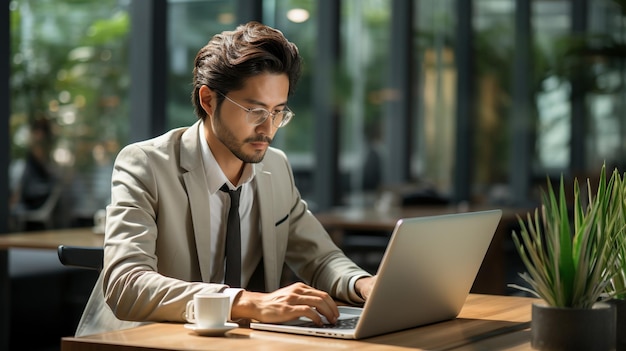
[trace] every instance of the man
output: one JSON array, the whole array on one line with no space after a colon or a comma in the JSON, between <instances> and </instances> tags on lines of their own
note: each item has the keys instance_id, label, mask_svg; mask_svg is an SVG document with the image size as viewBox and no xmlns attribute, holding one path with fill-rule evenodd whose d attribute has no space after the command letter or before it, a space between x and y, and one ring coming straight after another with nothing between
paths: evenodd
<instances>
[{"instance_id":1,"label":"man","mask_svg":"<svg viewBox=\"0 0 626 351\"><path fill-rule=\"evenodd\" d=\"M129 327L148 321L184 321L185 304L199 292L223 292L231 296L231 320L253 319L265 322L278 322L306 316L321 325L321 314L333 323L339 315L334 299L361 304L369 295L374 279L348 259L333 243L321 225L309 211L295 186L292 171L284 153L269 146L278 128L286 125L293 116L287 105L287 98L293 91L299 76L301 60L296 46L285 39L281 32L252 21L232 31L216 35L198 54L195 60L192 100L198 120L192 127L173 130L159 137L125 147L117 156L112 177L112 202L107 208L103 270L81 320L77 336ZM285 262L303 282L280 288L281 275ZM238 213L240 218L233 221L239 228L240 242L232 245L228 219L232 213ZM230 212L230 203L238 201L230 195L236 190L239 194L239 208ZM236 279L229 287L227 274L234 270ZM228 248L239 245L233 254Z\"/></svg>"}]
</instances>

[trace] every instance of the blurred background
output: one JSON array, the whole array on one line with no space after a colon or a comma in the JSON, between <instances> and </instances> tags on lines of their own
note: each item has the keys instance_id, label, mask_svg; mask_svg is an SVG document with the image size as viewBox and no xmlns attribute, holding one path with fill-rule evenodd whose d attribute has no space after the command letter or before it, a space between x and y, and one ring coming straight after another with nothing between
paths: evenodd
<instances>
[{"instance_id":1,"label":"blurred background","mask_svg":"<svg viewBox=\"0 0 626 351\"><path fill-rule=\"evenodd\" d=\"M540 0L530 1L496 0L453 1L367 0L318 1L297 0L161 1L136 5L130 0L81 1L77 0L10 0L10 80L9 151L9 190L15 194L33 143L46 143L45 164L48 172L63 188L53 226L71 226L91 221L95 212L108 204L111 165L120 148L132 141L157 135L169 128L191 125L195 120L190 103L191 71L195 54L214 34L252 18L278 28L299 47L305 61L304 75L290 104L297 116L289 127L279 132L274 145L286 151L293 164L298 186L314 211L340 205L369 206L382 188L410 184L418 185L451 202L497 202L517 205L536 200L536 186L545 184L546 176L578 176L598 172L603 161L610 166L624 163L626 126L624 74L626 36L623 0ZM38 139L31 129L38 124L46 124L47 132ZM134 91L138 99L163 98L156 101L133 102ZM133 13L133 6L154 13ZM146 52L133 53L135 47Z\"/></svg>"},{"instance_id":2,"label":"blurred background","mask_svg":"<svg viewBox=\"0 0 626 351\"><path fill-rule=\"evenodd\" d=\"M305 61L303 76L289 104L297 117L276 135L274 145L288 153L301 194L315 213L338 207L373 207L385 202L466 206L481 204L512 207L535 207L547 178L597 177L602 164L622 169L626 161L626 25L624 0L102 0L12 0L5 4L1 44L9 55L0 75L8 81L0 91L0 108L5 122L0 127L0 166L8 171L0 176L0 194L6 194L7 202L0 205L0 233L93 225L93 218L109 201L112 164L118 151L128 143L156 136L171 128L190 125L196 121L190 101L193 60L197 51L215 34L254 19L279 29L298 46ZM47 214L31 222L19 214L42 209Z\"/></svg>"}]
</instances>

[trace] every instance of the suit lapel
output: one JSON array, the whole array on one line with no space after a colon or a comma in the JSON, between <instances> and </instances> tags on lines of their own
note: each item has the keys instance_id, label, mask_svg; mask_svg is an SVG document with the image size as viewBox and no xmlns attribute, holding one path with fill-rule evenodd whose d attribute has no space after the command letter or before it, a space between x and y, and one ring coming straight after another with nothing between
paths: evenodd
<instances>
[{"instance_id":1,"label":"suit lapel","mask_svg":"<svg viewBox=\"0 0 626 351\"><path fill-rule=\"evenodd\" d=\"M182 135L180 154L181 160L181 167L187 171L182 174L188 197L191 214L192 228L193 226L197 255L201 274L203 282L209 282L211 273L210 245L210 236L208 232L210 227L210 218L206 176L202 162L201 148L198 137L198 129L201 126L199 120Z\"/></svg>"},{"instance_id":2,"label":"suit lapel","mask_svg":"<svg viewBox=\"0 0 626 351\"><path fill-rule=\"evenodd\" d=\"M257 187L260 217L263 253L263 259L265 271L265 286L267 291L273 291L279 288L282 269L282 260L279 260L276 250L277 246L274 222L274 205L273 192L271 180L271 172L263 171L260 163L256 169Z\"/></svg>"}]
</instances>

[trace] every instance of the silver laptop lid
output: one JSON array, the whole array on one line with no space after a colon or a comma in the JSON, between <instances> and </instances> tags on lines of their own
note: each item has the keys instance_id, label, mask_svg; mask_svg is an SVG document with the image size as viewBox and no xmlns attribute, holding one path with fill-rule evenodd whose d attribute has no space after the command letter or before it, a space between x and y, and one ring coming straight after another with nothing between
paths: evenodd
<instances>
[{"instance_id":1,"label":"silver laptop lid","mask_svg":"<svg viewBox=\"0 0 626 351\"><path fill-rule=\"evenodd\" d=\"M367 301L356 331L356 339L409 328L454 318L458 315L466 299L490 244L502 214L501 210L486 211L402 219L397 223L377 273L378 277L371 296Z\"/></svg>"},{"instance_id":2,"label":"silver laptop lid","mask_svg":"<svg viewBox=\"0 0 626 351\"><path fill-rule=\"evenodd\" d=\"M500 210L487 211L403 219L397 222L379 268L377 281L363 309L353 308L350 314L361 315L355 329L344 329L309 327L300 326L300 322L282 324L250 323L252 329L351 339L358 339L419 326L455 318L461 310L489 246L502 214ZM351 308L340 306L342 310Z\"/></svg>"}]
</instances>

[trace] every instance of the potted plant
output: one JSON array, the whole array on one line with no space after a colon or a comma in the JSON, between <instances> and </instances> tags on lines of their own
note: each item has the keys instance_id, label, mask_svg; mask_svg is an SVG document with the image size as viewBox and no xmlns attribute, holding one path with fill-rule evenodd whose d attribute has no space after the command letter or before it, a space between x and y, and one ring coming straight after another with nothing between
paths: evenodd
<instances>
[{"instance_id":1,"label":"potted plant","mask_svg":"<svg viewBox=\"0 0 626 351\"><path fill-rule=\"evenodd\" d=\"M609 269L616 261L618 254L615 249L617 239L616 228L618 221L609 220L616 207L612 206L613 190L616 179L615 172L607 184L605 167L603 165L595 197L589 180L587 180L587 200L581 193L578 180L574 179L573 202L571 208L566 199L564 181L561 175L558 195L548 181L547 192L543 193L541 211L535 210L534 215L527 214L526 221L519 217L520 233L513 232L513 240L527 271L519 275L530 286L510 285L541 298L543 302L532 304L531 343L534 348L541 350L614 350L615 330L615 309L604 301L610 299L611 295L606 293L615 269Z\"/></svg>"}]
</instances>

